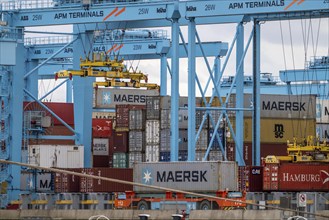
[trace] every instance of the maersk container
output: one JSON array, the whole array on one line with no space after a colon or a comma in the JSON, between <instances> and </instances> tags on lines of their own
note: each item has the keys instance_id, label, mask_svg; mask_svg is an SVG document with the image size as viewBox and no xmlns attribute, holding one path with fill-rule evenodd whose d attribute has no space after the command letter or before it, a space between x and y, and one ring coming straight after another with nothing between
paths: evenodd
<instances>
[{"instance_id":1,"label":"maersk container","mask_svg":"<svg viewBox=\"0 0 329 220\"><path fill-rule=\"evenodd\" d=\"M179 129L179 150L184 151L188 149L188 131L185 129Z\"/></svg>"},{"instance_id":2,"label":"maersk container","mask_svg":"<svg viewBox=\"0 0 329 220\"><path fill-rule=\"evenodd\" d=\"M50 172L24 172L22 171L20 179L20 189L23 190L29 191L33 191L37 190L39 192L52 192L54 189L54 175Z\"/></svg>"},{"instance_id":3,"label":"maersk container","mask_svg":"<svg viewBox=\"0 0 329 220\"><path fill-rule=\"evenodd\" d=\"M159 144L160 142L160 121L158 120L146 120L146 144Z\"/></svg>"},{"instance_id":4,"label":"maersk container","mask_svg":"<svg viewBox=\"0 0 329 220\"><path fill-rule=\"evenodd\" d=\"M141 152L145 150L145 132L143 131L132 130L130 131L129 132L129 152Z\"/></svg>"},{"instance_id":5,"label":"maersk container","mask_svg":"<svg viewBox=\"0 0 329 220\"><path fill-rule=\"evenodd\" d=\"M325 124L316 124L316 133L319 138L320 141L324 141L328 142L329 140L329 123Z\"/></svg>"},{"instance_id":6,"label":"maersk container","mask_svg":"<svg viewBox=\"0 0 329 220\"><path fill-rule=\"evenodd\" d=\"M116 105L120 105L124 104L127 105L146 105L146 97L149 96L159 96L159 91L157 90L132 89L127 89L107 88L98 88L94 90L95 104L94 108L115 108Z\"/></svg>"},{"instance_id":7,"label":"maersk container","mask_svg":"<svg viewBox=\"0 0 329 220\"><path fill-rule=\"evenodd\" d=\"M159 145L146 145L145 156L145 162L158 162L159 160L159 147L160 149Z\"/></svg>"},{"instance_id":8,"label":"maersk container","mask_svg":"<svg viewBox=\"0 0 329 220\"><path fill-rule=\"evenodd\" d=\"M170 128L171 120L170 115L171 109L161 109L160 114L161 114L161 118L160 116L161 120L160 123L161 129L168 129Z\"/></svg>"},{"instance_id":9,"label":"maersk container","mask_svg":"<svg viewBox=\"0 0 329 220\"><path fill-rule=\"evenodd\" d=\"M209 155L209 161L222 161L223 159L223 155L221 151L219 150L210 150Z\"/></svg>"},{"instance_id":10,"label":"maersk container","mask_svg":"<svg viewBox=\"0 0 329 220\"><path fill-rule=\"evenodd\" d=\"M84 165L84 147L76 145L29 145L29 151L28 156L29 154L28 163L30 164L48 168L52 167L63 168L82 168Z\"/></svg>"},{"instance_id":11,"label":"maersk container","mask_svg":"<svg viewBox=\"0 0 329 220\"><path fill-rule=\"evenodd\" d=\"M329 100L327 99L318 99L317 97L316 102L316 121L317 123L321 123L328 124L329 122Z\"/></svg>"},{"instance_id":12,"label":"maersk container","mask_svg":"<svg viewBox=\"0 0 329 220\"><path fill-rule=\"evenodd\" d=\"M316 119L316 95L294 95L262 94L260 97L260 116L263 118L272 118L279 119L277 118L288 119ZM252 94L244 94L244 108L250 108L252 105ZM233 93L230 103L234 107L236 102L236 97ZM252 111L245 111L244 114L247 118L252 116Z\"/></svg>"},{"instance_id":13,"label":"maersk container","mask_svg":"<svg viewBox=\"0 0 329 220\"><path fill-rule=\"evenodd\" d=\"M145 115L145 111L141 109L134 109L129 111L129 129L132 130L144 130L145 128L145 119L146 121Z\"/></svg>"},{"instance_id":14,"label":"maersk container","mask_svg":"<svg viewBox=\"0 0 329 220\"><path fill-rule=\"evenodd\" d=\"M178 157L178 161L187 161L188 157L188 151L186 150L179 150Z\"/></svg>"},{"instance_id":15,"label":"maersk container","mask_svg":"<svg viewBox=\"0 0 329 220\"><path fill-rule=\"evenodd\" d=\"M149 120L159 120L160 118L160 97L148 97L150 96L146 97L146 119Z\"/></svg>"},{"instance_id":16,"label":"maersk container","mask_svg":"<svg viewBox=\"0 0 329 220\"><path fill-rule=\"evenodd\" d=\"M161 110L162 109L170 109L171 107L171 96L161 96L160 103ZM179 97L179 107L188 107L188 97ZM201 97L196 97L196 103L195 101L196 107L201 107L202 99Z\"/></svg>"},{"instance_id":17,"label":"maersk container","mask_svg":"<svg viewBox=\"0 0 329 220\"><path fill-rule=\"evenodd\" d=\"M136 163L133 170L134 174L134 182L149 185L170 188L187 191L204 193L209 192L213 192L225 190L234 191L238 191L238 166L236 162L229 161L221 162L172 162L150 163ZM134 191L139 193L154 192L160 192L156 189L136 186L134 186Z\"/></svg>"},{"instance_id":18,"label":"maersk container","mask_svg":"<svg viewBox=\"0 0 329 220\"><path fill-rule=\"evenodd\" d=\"M169 151L164 151L163 153L161 150L159 155L160 155L159 161L162 162L169 162L170 160L170 156L171 152Z\"/></svg>"},{"instance_id":19,"label":"maersk container","mask_svg":"<svg viewBox=\"0 0 329 220\"><path fill-rule=\"evenodd\" d=\"M161 109L161 129L169 129L171 124L171 109ZM178 112L179 128L182 129L187 129L188 127L188 111L184 109L180 109Z\"/></svg>"}]
</instances>

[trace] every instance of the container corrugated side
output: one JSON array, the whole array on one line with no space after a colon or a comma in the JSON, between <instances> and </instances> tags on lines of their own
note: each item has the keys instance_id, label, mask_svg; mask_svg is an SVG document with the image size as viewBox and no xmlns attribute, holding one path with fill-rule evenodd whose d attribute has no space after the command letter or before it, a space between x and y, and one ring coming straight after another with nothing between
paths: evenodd
<instances>
[{"instance_id":1,"label":"container corrugated side","mask_svg":"<svg viewBox=\"0 0 329 220\"><path fill-rule=\"evenodd\" d=\"M160 131L160 151L164 152L169 151L170 151L170 129L164 129Z\"/></svg>"},{"instance_id":2,"label":"container corrugated side","mask_svg":"<svg viewBox=\"0 0 329 220\"><path fill-rule=\"evenodd\" d=\"M150 163L136 163L134 167L134 182L157 186L165 187L195 192L215 192L221 190L237 191L238 189L237 183L238 179L238 167L236 162L229 162L172 162ZM134 191L139 192L154 192L159 190L144 187L134 186Z\"/></svg>"},{"instance_id":3,"label":"container corrugated side","mask_svg":"<svg viewBox=\"0 0 329 220\"><path fill-rule=\"evenodd\" d=\"M208 146L208 133L207 129L202 129L200 133L199 137L196 143L196 150L206 150ZM198 131L199 130L196 130L196 135Z\"/></svg>"},{"instance_id":4,"label":"container corrugated side","mask_svg":"<svg viewBox=\"0 0 329 220\"><path fill-rule=\"evenodd\" d=\"M316 121L317 123L321 123L328 124L329 122L329 100L327 99L318 99L317 97L316 102Z\"/></svg>"},{"instance_id":5,"label":"container corrugated side","mask_svg":"<svg viewBox=\"0 0 329 220\"><path fill-rule=\"evenodd\" d=\"M137 151L141 152L145 150L145 132L141 131L140 131L133 130L129 131L129 152Z\"/></svg>"},{"instance_id":6,"label":"container corrugated side","mask_svg":"<svg viewBox=\"0 0 329 220\"><path fill-rule=\"evenodd\" d=\"M54 173L54 179L55 191L56 193L67 192L79 192L80 190L80 178L79 176L63 173ZM75 168L73 169L63 169L65 170L73 172L81 173L83 169L81 168Z\"/></svg>"},{"instance_id":7,"label":"container corrugated side","mask_svg":"<svg viewBox=\"0 0 329 220\"><path fill-rule=\"evenodd\" d=\"M144 154L141 152L129 152L129 163L128 167L131 168L133 168L133 164L137 162L145 162L145 154Z\"/></svg>"},{"instance_id":8,"label":"container corrugated side","mask_svg":"<svg viewBox=\"0 0 329 220\"><path fill-rule=\"evenodd\" d=\"M129 133L127 132L114 132L113 138L110 140L114 140L113 141L111 144L110 149L111 147L113 148L113 152L121 152L125 153L128 152L129 145L128 141L129 135L128 137Z\"/></svg>"},{"instance_id":9,"label":"container corrugated side","mask_svg":"<svg viewBox=\"0 0 329 220\"><path fill-rule=\"evenodd\" d=\"M171 122L170 115L171 110L169 109L161 109L161 113L160 111L161 117L160 115L161 121L160 119L161 126L160 124L161 128L162 129L169 129L170 127Z\"/></svg>"},{"instance_id":10,"label":"container corrugated side","mask_svg":"<svg viewBox=\"0 0 329 220\"><path fill-rule=\"evenodd\" d=\"M92 119L92 136L94 137L98 137L109 138L112 134L112 129L113 121L109 119Z\"/></svg>"},{"instance_id":11,"label":"container corrugated side","mask_svg":"<svg viewBox=\"0 0 329 220\"><path fill-rule=\"evenodd\" d=\"M139 109L134 109L129 111L129 129L132 130L144 130L145 128L145 122L146 118L145 114L145 110Z\"/></svg>"},{"instance_id":12,"label":"container corrugated side","mask_svg":"<svg viewBox=\"0 0 329 220\"><path fill-rule=\"evenodd\" d=\"M319 138L320 141L324 141L328 142L329 140L329 123L327 124L318 124L317 122L316 127L316 133Z\"/></svg>"},{"instance_id":13,"label":"container corrugated side","mask_svg":"<svg viewBox=\"0 0 329 220\"><path fill-rule=\"evenodd\" d=\"M159 147L160 149L159 145L146 145L145 154L145 162L158 162L159 160Z\"/></svg>"},{"instance_id":14,"label":"container corrugated side","mask_svg":"<svg viewBox=\"0 0 329 220\"><path fill-rule=\"evenodd\" d=\"M114 153L113 156L113 168L127 168L129 164L128 165L129 160L128 156L130 156L126 153Z\"/></svg>"},{"instance_id":15,"label":"container corrugated side","mask_svg":"<svg viewBox=\"0 0 329 220\"><path fill-rule=\"evenodd\" d=\"M306 119L316 119L316 95L294 95L262 94L260 97L260 116L263 118L274 118L279 119L277 118L288 119L286 118L297 119L301 118ZM249 108L252 104L252 94L244 94L244 108ZM235 106L236 98L235 94L231 95L230 105ZM252 111L245 111L244 114L247 117L252 117Z\"/></svg>"},{"instance_id":16,"label":"container corrugated side","mask_svg":"<svg viewBox=\"0 0 329 220\"><path fill-rule=\"evenodd\" d=\"M159 144L160 142L160 121L158 120L146 120L146 144Z\"/></svg>"},{"instance_id":17,"label":"container corrugated side","mask_svg":"<svg viewBox=\"0 0 329 220\"><path fill-rule=\"evenodd\" d=\"M54 175L50 172L44 172L44 171L32 173L30 172L24 172L22 171L20 179L20 189L28 191L32 190L32 191L36 190L39 192L53 192L54 190Z\"/></svg>"},{"instance_id":18,"label":"container corrugated side","mask_svg":"<svg viewBox=\"0 0 329 220\"><path fill-rule=\"evenodd\" d=\"M146 97L146 119L149 120L159 120L160 118L160 97Z\"/></svg>"},{"instance_id":19,"label":"container corrugated side","mask_svg":"<svg viewBox=\"0 0 329 220\"><path fill-rule=\"evenodd\" d=\"M188 149L188 131L185 129L179 129L179 150L184 151Z\"/></svg>"},{"instance_id":20,"label":"container corrugated side","mask_svg":"<svg viewBox=\"0 0 329 220\"><path fill-rule=\"evenodd\" d=\"M95 108L115 108L116 105L124 104L129 105L145 105L146 103L146 96L159 96L159 91L157 90L132 89L127 89L107 88L98 88L94 90L95 104Z\"/></svg>"},{"instance_id":21,"label":"container corrugated side","mask_svg":"<svg viewBox=\"0 0 329 220\"><path fill-rule=\"evenodd\" d=\"M207 160L212 161L222 161L223 159L223 155L221 151L219 150L210 150L209 155L209 159Z\"/></svg>"},{"instance_id":22,"label":"container corrugated side","mask_svg":"<svg viewBox=\"0 0 329 220\"><path fill-rule=\"evenodd\" d=\"M128 131L129 129L129 106L127 105L117 105L116 108L116 125L115 129L118 131Z\"/></svg>"},{"instance_id":23,"label":"container corrugated side","mask_svg":"<svg viewBox=\"0 0 329 220\"><path fill-rule=\"evenodd\" d=\"M239 191L254 192L261 192L263 189L263 167L259 166L240 166L239 169Z\"/></svg>"}]
</instances>

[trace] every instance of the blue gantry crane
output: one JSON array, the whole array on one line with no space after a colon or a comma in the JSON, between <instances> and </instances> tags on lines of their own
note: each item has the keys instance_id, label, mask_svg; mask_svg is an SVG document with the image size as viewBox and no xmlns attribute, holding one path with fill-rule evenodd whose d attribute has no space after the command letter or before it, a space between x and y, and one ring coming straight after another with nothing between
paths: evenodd
<instances>
[{"instance_id":1,"label":"blue gantry crane","mask_svg":"<svg viewBox=\"0 0 329 220\"><path fill-rule=\"evenodd\" d=\"M197 1L148 1L86 0L82 1L74 0L69 1L57 0L17 0L17 1L0 2L1 28L16 32L18 37L5 38L0 34L1 57L0 57L2 88L1 98L10 109L3 108L1 116L4 122L5 128L1 135L4 140L8 136L7 142L9 156L5 159L16 161L21 161L22 119L22 105L25 95L32 99L40 102L37 96L37 83L38 79L37 70L61 53L70 52L68 48L72 48L71 52L73 69L79 69L81 56L86 56L86 48L93 48L94 44L91 40L95 31L112 29L121 30L140 28L171 27L171 42L163 40L159 43L165 44L152 52L161 58L161 94L166 94L167 61L169 50L171 61L171 160L178 161L178 132L179 66L180 51L185 51L188 58L188 120L189 126L188 139L193 140L199 135L200 129L195 135L195 117L196 109L206 110L205 119L211 108L211 103L215 96L220 97L220 80L235 44L236 46L236 74L232 85L236 85L236 133L231 132L236 144L236 157L239 164L245 164L242 157L243 133L243 110L253 110L254 114L253 133L253 165L260 165L260 97L260 35L261 27L260 22L293 19L328 17L329 5L327 1L306 1L302 0L268 1L248 1L244 0L230 1L213 0ZM85 145L85 167L90 167L91 145L91 135L90 131L92 107L92 84L95 79L74 77L73 83L74 87L73 95L74 101L75 129L70 128L74 133L75 143ZM21 38L25 27L49 26L73 24L72 40L54 50L52 54L44 54L42 63L34 62L33 58L41 54L35 53L31 54L27 51L37 51L32 47L26 49ZM229 48L225 62L221 66L219 57L226 55L218 51L213 71L206 57L209 51L201 41L196 26L204 24L230 23L237 24L236 34ZM243 89L244 59L251 42L253 46L253 109L247 109L243 109ZM9 183L7 193L9 197L4 198L1 204L18 198L19 190L20 168L1 165L1 171L8 177L0 179ZM213 93L209 102L204 98L208 87L202 88L195 68L197 53L204 56L209 75L209 81L213 86ZM232 126L227 115L227 108L223 107L216 110L221 111L220 118L216 121L209 115L216 135L222 119L226 120L232 132ZM207 107L195 107L196 86L200 91ZM244 39L244 26L245 22L253 22L253 29L245 45ZM192 162L195 158L195 141L189 141L188 146L188 160ZM187 47L179 26L188 26L188 32ZM130 49L128 44L121 49L127 48L127 54L133 50L136 44L132 43ZM221 100L222 106L226 105L231 93L228 93L225 102ZM12 99L5 100L6 88ZM139 43L137 48L143 48L144 43ZM110 45L106 45L106 50L111 50ZM226 151L220 143L221 151ZM26 60L31 61L26 65ZM7 89L4 85L10 85Z\"/></svg>"}]
</instances>

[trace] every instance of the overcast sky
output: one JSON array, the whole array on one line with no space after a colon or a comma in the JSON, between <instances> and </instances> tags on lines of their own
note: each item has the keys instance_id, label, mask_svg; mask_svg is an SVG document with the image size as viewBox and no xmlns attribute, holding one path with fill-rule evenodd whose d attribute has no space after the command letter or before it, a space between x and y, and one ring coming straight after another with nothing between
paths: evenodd
<instances>
[{"instance_id":1,"label":"overcast sky","mask_svg":"<svg viewBox=\"0 0 329 220\"><path fill-rule=\"evenodd\" d=\"M292 69L303 69L306 62L313 56L329 56L329 22L327 18L310 20L310 19L286 21L266 22L261 25L261 72L271 72L275 76L279 76L279 70ZM228 42L230 47L233 38L235 34L236 24L226 24L224 25L201 25L197 26L197 30L202 41L217 41ZM140 70L149 75L149 81L159 83L160 81L160 60L144 61L146 60L136 60L127 64L138 65ZM183 97L187 95L187 59L180 59L180 93ZM208 79L209 75L203 58L198 58L197 67L197 74L203 86ZM245 62L245 75L251 75L252 69L252 62L251 58L252 52L252 45L250 45ZM233 52L230 59L224 75L231 75L235 74L235 52ZM245 43L247 43L252 27L252 23L245 24ZM40 88L53 88L56 83L52 82L44 81ZM72 27L52 27L52 31L71 31ZM51 101L64 101L63 96L54 94ZM187 42L187 27L181 27L183 34ZM207 58L212 67L214 59L214 57ZM168 93L170 95L170 80L168 76ZM50 31L45 27L41 27L37 30ZM222 57L222 63L225 61L226 57ZM210 89L206 95L210 95ZM170 28L168 33L170 37ZM197 92L197 95L201 94Z\"/></svg>"}]
</instances>

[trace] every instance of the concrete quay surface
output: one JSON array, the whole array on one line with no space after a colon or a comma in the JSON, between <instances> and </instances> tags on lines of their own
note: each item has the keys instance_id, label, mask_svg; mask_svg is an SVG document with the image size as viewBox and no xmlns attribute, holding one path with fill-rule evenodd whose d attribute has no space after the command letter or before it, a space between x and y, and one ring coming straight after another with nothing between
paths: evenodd
<instances>
[{"instance_id":1,"label":"concrete quay surface","mask_svg":"<svg viewBox=\"0 0 329 220\"><path fill-rule=\"evenodd\" d=\"M146 211L138 210L0 210L0 219L41 219L54 219L58 220L80 219L87 219L92 216L101 215L107 216L111 220L139 220L138 214L150 214L149 220L172 220L172 214L176 214L176 210L144 210ZM279 211L277 210L206 210L208 211L200 210L194 210L190 212L189 220L260 220L281 220L293 215L293 213ZM329 216L329 210L327 211L319 211L317 214ZM325 217L316 217L315 220L328 220L329 218Z\"/></svg>"}]
</instances>

